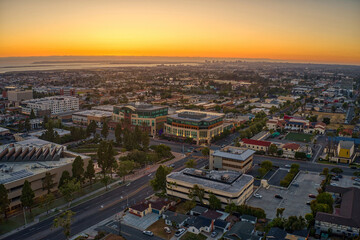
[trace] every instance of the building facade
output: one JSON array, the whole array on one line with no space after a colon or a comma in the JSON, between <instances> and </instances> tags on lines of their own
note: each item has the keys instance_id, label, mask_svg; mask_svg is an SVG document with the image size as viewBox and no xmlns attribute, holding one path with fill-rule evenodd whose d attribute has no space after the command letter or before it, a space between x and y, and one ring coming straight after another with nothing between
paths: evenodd
<instances>
[{"instance_id":1,"label":"building facade","mask_svg":"<svg viewBox=\"0 0 360 240\"><path fill-rule=\"evenodd\" d=\"M54 185L51 191L56 191L63 171L72 172L72 164L76 156L80 156L84 161L84 168L86 169L90 157L71 152L64 146L38 139L33 138L28 140L22 141L16 143L0 146L0 184L3 184L8 191L8 196L10 200L10 211L15 210L21 207L21 202L20 200L22 188L25 180L29 181L36 198L48 193L46 189L45 191L42 186L42 182L46 174L49 173L53 176Z\"/></svg>"},{"instance_id":2,"label":"building facade","mask_svg":"<svg viewBox=\"0 0 360 240\"><path fill-rule=\"evenodd\" d=\"M150 104L140 103L134 103L130 104L121 106L114 106L112 116L112 121L116 123L122 122L131 126L131 127L138 126L148 131L151 136L155 136L162 133L168 112L168 106L155 106Z\"/></svg>"},{"instance_id":3,"label":"building facade","mask_svg":"<svg viewBox=\"0 0 360 240\"><path fill-rule=\"evenodd\" d=\"M46 111L48 111L53 115L59 114L76 110L79 110L79 99L75 97L65 96L60 97L58 96L54 96L52 97L48 97L37 99L33 99L26 101L22 102L21 106L22 108L22 113L25 114L30 115L31 111L32 109L36 115L39 116L39 112Z\"/></svg>"},{"instance_id":4,"label":"building facade","mask_svg":"<svg viewBox=\"0 0 360 240\"><path fill-rule=\"evenodd\" d=\"M355 143L352 141L345 141L341 140L338 144L334 156L329 158L329 162L330 161L338 163L344 163L348 164L352 163L355 159L356 155L355 150Z\"/></svg>"},{"instance_id":5,"label":"building facade","mask_svg":"<svg viewBox=\"0 0 360 240\"><path fill-rule=\"evenodd\" d=\"M112 117L112 113L111 112L96 110L87 110L85 111L77 112L72 114L72 119L73 123L79 124L82 125L89 125L91 121L94 121L96 123L97 127L101 128L103 126L104 122L106 122L110 121Z\"/></svg>"},{"instance_id":6,"label":"building facade","mask_svg":"<svg viewBox=\"0 0 360 240\"><path fill-rule=\"evenodd\" d=\"M11 90L7 92L8 100L15 102L19 102L27 100L33 99L33 90Z\"/></svg>"},{"instance_id":7,"label":"building facade","mask_svg":"<svg viewBox=\"0 0 360 240\"><path fill-rule=\"evenodd\" d=\"M167 183L167 188L166 190L167 194L187 200L191 200L189 193L194 187L196 185L204 190L204 194L203 201L205 204L209 204L209 195L214 194L221 202L223 207L224 207L231 202L235 203L236 205L240 205L244 203L246 199L250 197L253 191L253 187L254 177L235 171L217 171L213 170L209 171L186 168L178 172L173 172L167 175L166 179Z\"/></svg>"},{"instance_id":8,"label":"building facade","mask_svg":"<svg viewBox=\"0 0 360 240\"><path fill-rule=\"evenodd\" d=\"M210 151L209 164L209 170L232 170L241 172L245 173L252 167L254 151L250 149L245 149L234 147L227 147L222 150Z\"/></svg>"},{"instance_id":9,"label":"building facade","mask_svg":"<svg viewBox=\"0 0 360 240\"><path fill-rule=\"evenodd\" d=\"M165 124L165 135L172 137L180 138L184 139L188 138L192 138L197 144L203 144L201 143L209 144L212 138L221 134L224 130L224 114L218 113L198 111L188 110L181 110L172 115L169 115Z\"/></svg>"}]
</instances>

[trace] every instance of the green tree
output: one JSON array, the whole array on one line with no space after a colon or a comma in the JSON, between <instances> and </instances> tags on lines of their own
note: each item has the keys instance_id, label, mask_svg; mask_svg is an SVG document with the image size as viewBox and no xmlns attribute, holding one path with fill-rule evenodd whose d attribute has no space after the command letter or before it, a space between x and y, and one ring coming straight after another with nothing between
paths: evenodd
<instances>
[{"instance_id":1,"label":"green tree","mask_svg":"<svg viewBox=\"0 0 360 240\"><path fill-rule=\"evenodd\" d=\"M63 195L65 199L68 203L68 207L70 207L71 203L74 199L75 198L75 194L81 189L80 182L75 179L70 179L72 180L67 181L64 185L60 187L60 191L62 195Z\"/></svg>"},{"instance_id":2,"label":"green tree","mask_svg":"<svg viewBox=\"0 0 360 240\"><path fill-rule=\"evenodd\" d=\"M328 117L322 119L324 120L322 122L328 125L330 124L330 118L326 118Z\"/></svg>"},{"instance_id":3,"label":"green tree","mask_svg":"<svg viewBox=\"0 0 360 240\"><path fill-rule=\"evenodd\" d=\"M118 176L123 178L123 182L125 182L125 176L129 174L135 167L135 163L133 161L127 160L123 160L125 161L119 161L118 168L117 167L117 172Z\"/></svg>"},{"instance_id":4,"label":"green tree","mask_svg":"<svg viewBox=\"0 0 360 240\"><path fill-rule=\"evenodd\" d=\"M269 147L268 152L270 154L276 154L278 150L277 146L275 144L271 144Z\"/></svg>"},{"instance_id":5,"label":"green tree","mask_svg":"<svg viewBox=\"0 0 360 240\"><path fill-rule=\"evenodd\" d=\"M62 173L61 177L59 181L58 188L62 188L60 187L62 186L68 181L71 179L70 174L67 170L64 170Z\"/></svg>"},{"instance_id":6,"label":"green tree","mask_svg":"<svg viewBox=\"0 0 360 240\"><path fill-rule=\"evenodd\" d=\"M4 215L6 220L7 218L7 211L9 207L10 201L8 197L8 192L4 185L5 184L0 184L0 213Z\"/></svg>"},{"instance_id":7,"label":"green tree","mask_svg":"<svg viewBox=\"0 0 360 240\"><path fill-rule=\"evenodd\" d=\"M108 123L105 121L104 120L103 126L101 131L101 135L102 135L104 139L106 139L108 135L109 131Z\"/></svg>"},{"instance_id":8,"label":"green tree","mask_svg":"<svg viewBox=\"0 0 360 240\"><path fill-rule=\"evenodd\" d=\"M278 217L282 218L283 217L283 213L285 209L286 208L277 208L276 213L276 217L277 217L280 218Z\"/></svg>"},{"instance_id":9,"label":"green tree","mask_svg":"<svg viewBox=\"0 0 360 240\"><path fill-rule=\"evenodd\" d=\"M84 163L83 159L79 156L77 156L74 160L72 164L72 177L76 179L80 182L83 181L84 173Z\"/></svg>"},{"instance_id":10,"label":"green tree","mask_svg":"<svg viewBox=\"0 0 360 240\"><path fill-rule=\"evenodd\" d=\"M31 129L30 119L28 118L25 119L24 127L26 131L30 131Z\"/></svg>"},{"instance_id":11,"label":"green tree","mask_svg":"<svg viewBox=\"0 0 360 240\"><path fill-rule=\"evenodd\" d=\"M262 167L261 166L258 170L258 171L260 178L264 177L265 175L268 171L268 170Z\"/></svg>"},{"instance_id":12,"label":"green tree","mask_svg":"<svg viewBox=\"0 0 360 240\"><path fill-rule=\"evenodd\" d=\"M31 109L30 118L31 119L35 119L36 117L35 113L34 113L33 109Z\"/></svg>"},{"instance_id":13,"label":"green tree","mask_svg":"<svg viewBox=\"0 0 360 240\"><path fill-rule=\"evenodd\" d=\"M45 209L48 215L48 213L49 209L50 211L51 206L53 203L55 199L55 197L53 193L49 193L45 195L42 195L40 198L40 207Z\"/></svg>"},{"instance_id":14,"label":"green tree","mask_svg":"<svg viewBox=\"0 0 360 240\"><path fill-rule=\"evenodd\" d=\"M43 190L47 190L48 195L51 191L51 190L55 185L53 178L53 174L52 176L50 172L47 172L45 175L44 179L42 180L42 184Z\"/></svg>"},{"instance_id":15,"label":"green tree","mask_svg":"<svg viewBox=\"0 0 360 240\"><path fill-rule=\"evenodd\" d=\"M103 179L105 179L106 175L112 168L114 164L112 163L115 161L113 147L111 142L105 141L101 141L97 152L98 160L98 164L101 169L101 174L102 172ZM106 183L109 181L103 181L105 184L106 188L107 190L107 185Z\"/></svg>"},{"instance_id":16,"label":"green tree","mask_svg":"<svg viewBox=\"0 0 360 240\"><path fill-rule=\"evenodd\" d=\"M210 149L208 147L204 147L202 150L202 155L205 156L209 156L210 152Z\"/></svg>"},{"instance_id":17,"label":"green tree","mask_svg":"<svg viewBox=\"0 0 360 240\"><path fill-rule=\"evenodd\" d=\"M336 168L332 168L331 171L332 172L336 174L340 174L344 172L343 171L341 168L335 167Z\"/></svg>"},{"instance_id":18,"label":"green tree","mask_svg":"<svg viewBox=\"0 0 360 240\"><path fill-rule=\"evenodd\" d=\"M35 194L34 193L31 187L31 185L29 181L27 180L26 179L22 188L22 193L20 199L21 202L23 207L25 207L29 208L31 214L31 209L33 205L34 201Z\"/></svg>"},{"instance_id":19,"label":"green tree","mask_svg":"<svg viewBox=\"0 0 360 240\"><path fill-rule=\"evenodd\" d=\"M265 161L263 161L260 165L260 166L268 171L272 169L273 163L271 161L267 160Z\"/></svg>"},{"instance_id":20,"label":"green tree","mask_svg":"<svg viewBox=\"0 0 360 240\"><path fill-rule=\"evenodd\" d=\"M160 165L157 170L155 174L155 177L150 181L150 185L151 185L154 191L160 191L165 192L166 190L166 177L172 170L172 168L161 165Z\"/></svg>"},{"instance_id":21,"label":"green tree","mask_svg":"<svg viewBox=\"0 0 360 240\"><path fill-rule=\"evenodd\" d=\"M327 176L329 173L329 169L328 168L324 168L322 172L322 175Z\"/></svg>"},{"instance_id":22,"label":"green tree","mask_svg":"<svg viewBox=\"0 0 360 240\"><path fill-rule=\"evenodd\" d=\"M119 122L116 126L114 136L115 134L116 144L120 146L121 146L123 142L122 135L122 127L120 123Z\"/></svg>"},{"instance_id":23,"label":"green tree","mask_svg":"<svg viewBox=\"0 0 360 240\"><path fill-rule=\"evenodd\" d=\"M203 199L205 194L205 190L197 185L196 183L191 190L190 188L189 191L189 195L188 193L189 198L193 200L194 201L196 201L197 198L202 205L203 203Z\"/></svg>"},{"instance_id":24,"label":"green tree","mask_svg":"<svg viewBox=\"0 0 360 240\"><path fill-rule=\"evenodd\" d=\"M193 159L188 159L186 163L185 164L186 167L189 168L194 168L196 165L196 161Z\"/></svg>"},{"instance_id":25,"label":"green tree","mask_svg":"<svg viewBox=\"0 0 360 240\"><path fill-rule=\"evenodd\" d=\"M70 239L70 233L72 218L75 214L73 211L69 210L67 210L54 219L53 226L55 228L61 227L63 228L63 232L66 238L69 239Z\"/></svg>"},{"instance_id":26,"label":"green tree","mask_svg":"<svg viewBox=\"0 0 360 240\"><path fill-rule=\"evenodd\" d=\"M97 126L95 121L93 120L92 119L86 129L87 136L94 135L95 135Z\"/></svg>"},{"instance_id":27,"label":"green tree","mask_svg":"<svg viewBox=\"0 0 360 240\"><path fill-rule=\"evenodd\" d=\"M295 158L298 159L306 159L307 157L305 152L295 152Z\"/></svg>"},{"instance_id":28,"label":"green tree","mask_svg":"<svg viewBox=\"0 0 360 240\"><path fill-rule=\"evenodd\" d=\"M220 199L219 199L212 193L210 194L209 195L209 207L214 210L222 209L221 208L221 203Z\"/></svg>"},{"instance_id":29,"label":"green tree","mask_svg":"<svg viewBox=\"0 0 360 240\"><path fill-rule=\"evenodd\" d=\"M225 212L229 213L230 214L234 213L235 211L236 213L237 208L236 204L233 202L230 203L225 206Z\"/></svg>"},{"instance_id":30,"label":"green tree","mask_svg":"<svg viewBox=\"0 0 360 240\"><path fill-rule=\"evenodd\" d=\"M187 200L186 202L185 200L184 207L184 208L187 212L194 208L196 206L196 202L194 201Z\"/></svg>"},{"instance_id":31,"label":"green tree","mask_svg":"<svg viewBox=\"0 0 360 240\"><path fill-rule=\"evenodd\" d=\"M90 159L87 166L86 172L84 173L84 177L90 181L90 185L92 185L92 181L95 177L95 171L93 161L94 160Z\"/></svg>"},{"instance_id":32,"label":"green tree","mask_svg":"<svg viewBox=\"0 0 360 240\"><path fill-rule=\"evenodd\" d=\"M143 132L142 132L141 136L142 150L144 151L148 151L149 146L150 142L150 138L148 133L145 131Z\"/></svg>"}]
</instances>

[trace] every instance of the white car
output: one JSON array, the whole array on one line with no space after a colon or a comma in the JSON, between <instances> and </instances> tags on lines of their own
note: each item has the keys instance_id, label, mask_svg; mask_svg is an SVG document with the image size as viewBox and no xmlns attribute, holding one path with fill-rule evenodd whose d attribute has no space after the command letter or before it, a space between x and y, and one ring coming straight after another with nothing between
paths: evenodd
<instances>
[{"instance_id":1,"label":"white car","mask_svg":"<svg viewBox=\"0 0 360 240\"><path fill-rule=\"evenodd\" d=\"M143 231L143 234L150 236L153 236L154 235L153 232L149 231Z\"/></svg>"},{"instance_id":2,"label":"white car","mask_svg":"<svg viewBox=\"0 0 360 240\"><path fill-rule=\"evenodd\" d=\"M286 168L291 168L291 165L286 164L285 167Z\"/></svg>"},{"instance_id":3,"label":"white car","mask_svg":"<svg viewBox=\"0 0 360 240\"><path fill-rule=\"evenodd\" d=\"M258 198L262 198L262 195L261 195L257 193L256 194L255 192L254 197Z\"/></svg>"},{"instance_id":4,"label":"white car","mask_svg":"<svg viewBox=\"0 0 360 240\"><path fill-rule=\"evenodd\" d=\"M182 235L186 230L183 228L178 229L175 233L175 237L178 237Z\"/></svg>"},{"instance_id":5,"label":"white car","mask_svg":"<svg viewBox=\"0 0 360 240\"><path fill-rule=\"evenodd\" d=\"M338 186L338 184L334 183L330 183L331 186Z\"/></svg>"}]
</instances>

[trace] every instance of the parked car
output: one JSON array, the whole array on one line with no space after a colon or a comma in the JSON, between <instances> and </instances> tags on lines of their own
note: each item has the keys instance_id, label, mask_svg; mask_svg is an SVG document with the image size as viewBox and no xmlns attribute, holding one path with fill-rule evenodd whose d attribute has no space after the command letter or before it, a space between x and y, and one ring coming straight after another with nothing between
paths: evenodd
<instances>
[{"instance_id":1,"label":"parked car","mask_svg":"<svg viewBox=\"0 0 360 240\"><path fill-rule=\"evenodd\" d=\"M284 198L280 195L276 194L275 197L275 198L282 199Z\"/></svg>"},{"instance_id":2,"label":"parked car","mask_svg":"<svg viewBox=\"0 0 360 240\"><path fill-rule=\"evenodd\" d=\"M291 168L291 165L287 164L286 163L285 168Z\"/></svg>"},{"instance_id":3,"label":"parked car","mask_svg":"<svg viewBox=\"0 0 360 240\"><path fill-rule=\"evenodd\" d=\"M170 164L169 167L174 168L176 166L174 164Z\"/></svg>"},{"instance_id":4,"label":"parked car","mask_svg":"<svg viewBox=\"0 0 360 240\"><path fill-rule=\"evenodd\" d=\"M338 178L342 178L344 177L340 174L338 174L337 176Z\"/></svg>"},{"instance_id":5,"label":"parked car","mask_svg":"<svg viewBox=\"0 0 360 240\"><path fill-rule=\"evenodd\" d=\"M168 227L164 227L164 231L169 234L171 233L171 229Z\"/></svg>"},{"instance_id":6,"label":"parked car","mask_svg":"<svg viewBox=\"0 0 360 240\"><path fill-rule=\"evenodd\" d=\"M356 166L352 166L349 168L353 169L357 169L357 167Z\"/></svg>"},{"instance_id":7,"label":"parked car","mask_svg":"<svg viewBox=\"0 0 360 240\"><path fill-rule=\"evenodd\" d=\"M307 205L311 205L311 201L307 201L306 203Z\"/></svg>"},{"instance_id":8,"label":"parked car","mask_svg":"<svg viewBox=\"0 0 360 240\"><path fill-rule=\"evenodd\" d=\"M218 232L214 231L211 233L211 237L214 238L218 235Z\"/></svg>"},{"instance_id":9,"label":"parked car","mask_svg":"<svg viewBox=\"0 0 360 240\"><path fill-rule=\"evenodd\" d=\"M337 177L333 177L332 180L335 181L339 181L339 178Z\"/></svg>"},{"instance_id":10,"label":"parked car","mask_svg":"<svg viewBox=\"0 0 360 240\"><path fill-rule=\"evenodd\" d=\"M186 230L183 228L178 229L175 233L175 236L178 237L182 235Z\"/></svg>"},{"instance_id":11,"label":"parked car","mask_svg":"<svg viewBox=\"0 0 360 240\"><path fill-rule=\"evenodd\" d=\"M299 184L297 183L293 183L292 186L299 187Z\"/></svg>"},{"instance_id":12,"label":"parked car","mask_svg":"<svg viewBox=\"0 0 360 240\"><path fill-rule=\"evenodd\" d=\"M143 234L150 236L153 236L154 235L152 231L145 231L147 230L143 231Z\"/></svg>"},{"instance_id":13,"label":"parked car","mask_svg":"<svg viewBox=\"0 0 360 240\"><path fill-rule=\"evenodd\" d=\"M262 198L262 195L261 195L257 193L255 193L254 196L256 198Z\"/></svg>"},{"instance_id":14,"label":"parked car","mask_svg":"<svg viewBox=\"0 0 360 240\"><path fill-rule=\"evenodd\" d=\"M353 181L360 182L360 178L355 178L357 179L353 179L355 180Z\"/></svg>"},{"instance_id":15,"label":"parked car","mask_svg":"<svg viewBox=\"0 0 360 240\"><path fill-rule=\"evenodd\" d=\"M334 183L330 183L331 186L338 186L338 184Z\"/></svg>"},{"instance_id":16,"label":"parked car","mask_svg":"<svg viewBox=\"0 0 360 240\"><path fill-rule=\"evenodd\" d=\"M312 198L316 198L317 197L313 194L309 194L308 197Z\"/></svg>"},{"instance_id":17,"label":"parked car","mask_svg":"<svg viewBox=\"0 0 360 240\"><path fill-rule=\"evenodd\" d=\"M354 182L353 185L358 186L360 186L360 183L356 182Z\"/></svg>"}]
</instances>

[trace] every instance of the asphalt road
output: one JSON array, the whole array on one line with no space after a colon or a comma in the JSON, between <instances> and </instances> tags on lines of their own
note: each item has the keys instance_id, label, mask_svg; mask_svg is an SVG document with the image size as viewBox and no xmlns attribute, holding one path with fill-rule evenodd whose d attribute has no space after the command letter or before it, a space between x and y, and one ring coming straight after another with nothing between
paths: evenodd
<instances>
[{"instance_id":1,"label":"asphalt road","mask_svg":"<svg viewBox=\"0 0 360 240\"><path fill-rule=\"evenodd\" d=\"M149 185L149 181L153 177L154 173L146 175L126 185L117 188L93 199L72 208L71 209L75 214L71 228L71 235L75 235L80 233L90 227L106 219L123 210L127 207L127 202L130 205L143 200L153 193L152 189ZM61 228L53 229L52 226L54 217L47 219L4 238L4 240L32 240L36 239L45 240L60 240L65 238ZM189 156L176 162L174 168L176 170L184 167L184 163L193 156ZM125 226L123 226L122 230L128 233L127 239L139 239L131 236L135 231ZM198 161L197 166L200 167L204 166L207 162L207 160L203 159ZM137 231L136 234L140 234ZM144 234L142 237L146 237Z\"/></svg>"}]
</instances>

